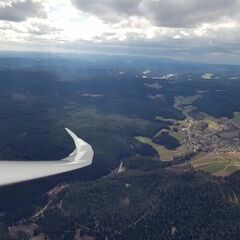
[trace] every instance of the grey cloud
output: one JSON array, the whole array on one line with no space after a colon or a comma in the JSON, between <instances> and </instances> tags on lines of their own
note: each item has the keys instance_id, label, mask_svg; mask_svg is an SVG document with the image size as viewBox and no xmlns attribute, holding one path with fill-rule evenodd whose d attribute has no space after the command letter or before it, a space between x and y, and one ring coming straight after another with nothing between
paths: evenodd
<instances>
[{"instance_id":1,"label":"grey cloud","mask_svg":"<svg viewBox=\"0 0 240 240\"><path fill-rule=\"evenodd\" d=\"M125 17L126 17L134 15L138 15L139 7L139 0L122 0L118 1L110 0L102 0L98 1L94 0L72 0L72 3L80 10L87 13L92 14L106 21L115 22L121 21Z\"/></svg>"},{"instance_id":2,"label":"grey cloud","mask_svg":"<svg viewBox=\"0 0 240 240\"><path fill-rule=\"evenodd\" d=\"M72 0L72 2L79 10L93 15L107 22L119 22L126 19L126 17L139 16L148 19L156 26L177 27L191 27L201 23L215 21L223 17L229 17L231 18L239 15L240 0L210 0L206 1L200 0L133 0L123 0L119 1L115 0L103 0L99 1L93 0Z\"/></svg>"},{"instance_id":3,"label":"grey cloud","mask_svg":"<svg viewBox=\"0 0 240 240\"><path fill-rule=\"evenodd\" d=\"M34 2L30 0L25 0L27 1L15 1L13 2L9 5L7 5L0 7L0 20L7 21L20 22L25 20L30 17L33 17L46 18L47 16L41 3L39 2Z\"/></svg>"},{"instance_id":4,"label":"grey cloud","mask_svg":"<svg viewBox=\"0 0 240 240\"><path fill-rule=\"evenodd\" d=\"M239 11L239 0L228 0L230 1L222 0L207 0L209 1L197 0L194 1L190 0L162 0L158 1L143 1L143 5L145 10L145 15L157 25L165 26L170 27L192 27L200 23L216 21L224 17L232 17L238 15Z\"/></svg>"}]
</instances>

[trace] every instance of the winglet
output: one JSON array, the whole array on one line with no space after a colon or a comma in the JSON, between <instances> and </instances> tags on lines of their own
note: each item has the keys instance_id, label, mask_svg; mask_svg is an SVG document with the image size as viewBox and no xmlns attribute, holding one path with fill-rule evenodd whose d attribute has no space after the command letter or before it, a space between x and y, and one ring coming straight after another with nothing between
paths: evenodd
<instances>
[{"instance_id":1,"label":"winglet","mask_svg":"<svg viewBox=\"0 0 240 240\"><path fill-rule=\"evenodd\" d=\"M65 129L73 139L76 146L76 148L80 145L88 145L88 143L87 143L81 139L77 137L77 135L70 130L71 129L66 128Z\"/></svg>"},{"instance_id":2,"label":"winglet","mask_svg":"<svg viewBox=\"0 0 240 240\"><path fill-rule=\"evenodd\" d=\"M93 153L94 155L92 148L88 143L77 137L77 135L67 128L65 128L66 130L73 139L73 140L75 144L76 148L73 153L69 154L71 155L75 155L74 160L75 161L79 162L84 161L91 161L92 163Z\"/></svg>"}]
</instances>

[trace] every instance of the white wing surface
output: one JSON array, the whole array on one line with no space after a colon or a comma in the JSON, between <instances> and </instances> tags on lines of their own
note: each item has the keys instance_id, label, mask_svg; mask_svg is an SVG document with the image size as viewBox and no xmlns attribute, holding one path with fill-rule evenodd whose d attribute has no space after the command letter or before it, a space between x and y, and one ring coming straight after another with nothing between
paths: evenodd
<instances>
[{"instance_id":1,"label":"white wing surface","mask_svg":"<svg viewBox=\"0 0 240 240\"><path fill-rule=\"evenodd\" d=\"M79 169L92 164L94 153L92 147L87 143L81 139L76 136L73 132L66 128L67 131L73 139L76 147L76 149L67 157L58 161L0 161L0 186L8 185L49 176L50 176L74 170Z\"/></svg>"}]
</instances>

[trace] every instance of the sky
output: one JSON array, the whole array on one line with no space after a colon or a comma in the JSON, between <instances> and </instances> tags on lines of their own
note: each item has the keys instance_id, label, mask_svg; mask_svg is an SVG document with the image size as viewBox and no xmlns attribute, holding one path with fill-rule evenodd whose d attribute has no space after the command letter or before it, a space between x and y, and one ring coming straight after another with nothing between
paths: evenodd
<instances>
[{"instance_id":1,"label":"sky","mask_svg":"<svg viewBox=\"0 0 240 240\"><path fill-rule=\"evenodd\" d=\"M32 51L67 52L79 53L84 52L97 52L111 54L136 54L170 58L188 61L235 64L240 64L240 0L0 0L0 50L9 51Z\"/></svg>"}]
</instances>

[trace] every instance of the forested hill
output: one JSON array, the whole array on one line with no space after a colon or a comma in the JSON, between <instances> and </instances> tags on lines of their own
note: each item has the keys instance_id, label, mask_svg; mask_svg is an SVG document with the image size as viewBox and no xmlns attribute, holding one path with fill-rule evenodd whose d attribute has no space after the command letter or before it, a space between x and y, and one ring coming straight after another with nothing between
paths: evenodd
<instances>
[{"instance_id":1,"label":"forested hill","mask_svg":"<svg viewBox=\"0 0 240 240\"><path fill-rule=\"evenodd\" d=\"M33 218L26 221L24 225L37 224L37 232L48 236L51 240L68 239L81 236L90 237L85 239L170 239L237 239L240 234L240 206L237 196L239 196L239 183L240 173L236 173L225 179L213 177L200 171L196 171L186 164L172 167L166 167L161 163L149 158L140 157L132 159L126 159L120 172L117 171L96 181L80 182L59 185L48 194L48 202L45 209Z\"/></svg>"}]
</instances>

